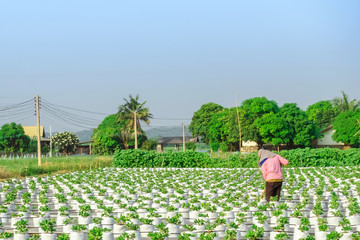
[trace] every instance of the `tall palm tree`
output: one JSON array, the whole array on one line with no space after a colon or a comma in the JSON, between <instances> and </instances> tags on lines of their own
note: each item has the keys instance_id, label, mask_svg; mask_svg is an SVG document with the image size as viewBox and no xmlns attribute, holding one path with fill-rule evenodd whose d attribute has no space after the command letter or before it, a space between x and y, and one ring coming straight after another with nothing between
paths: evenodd
<instances>
[{"instance_id":1,"label":"tall palm tree","mask_svg":"<svg viewBox=\"0 0 360 240\"><path fill-rule=\"evenodd\" d=\"M332 100L332 102L333 106L339 109L340 113L348 111L355 111L360 106L360 102L355 99L354 99L350 102L349 102L347 94L346 95L344 91L342 91L342 99L341 97L337 97Z\"/></svg>"},{"instance_id":2,"label":"tall palm tree","mask_svg":"<svg viewBox=\"0 0 360 240\"><path fill-rule=\"evenodd\" d=\"M141 132L141 126L140 121L142 121L148 124L150 123L149 119L152 118L152 114L150 113L148 108L144 107L146 103L146 101L142 102L144 103L139 103L139 95L137 95L134 99L132 95L129 95L129 100L128 100L124 98L125 104L119 106L117 116L118 114L118 120L121 121L125 120L126 122L125 127L123 131L123 134L128 135L131 130L135 131L134 132L135 140L135 149L137 149L137 138L138 132Z\"/></svg>"}]
</instances>

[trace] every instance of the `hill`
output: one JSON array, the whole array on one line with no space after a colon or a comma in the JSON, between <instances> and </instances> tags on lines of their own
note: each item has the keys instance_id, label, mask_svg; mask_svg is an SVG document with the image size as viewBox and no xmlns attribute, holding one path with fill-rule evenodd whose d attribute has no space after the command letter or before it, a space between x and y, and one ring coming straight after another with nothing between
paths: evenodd
<instances>
[{"instance_id":1,"label":"hill","mask_svg":"<svg viewBox=\"0 0 360 240\"><path fill-rule=\"evenodd\" d=\"M166 137L172 137L181 136L183 135L183 131L181 125L180 127L176 126L170 126L168 127L161 127L151 128L145 131L146 134L149 139L151 138ZM191 136L193 135L189 132L188 128L185 128L185 136Z\"/></svg>"}]
</instances>

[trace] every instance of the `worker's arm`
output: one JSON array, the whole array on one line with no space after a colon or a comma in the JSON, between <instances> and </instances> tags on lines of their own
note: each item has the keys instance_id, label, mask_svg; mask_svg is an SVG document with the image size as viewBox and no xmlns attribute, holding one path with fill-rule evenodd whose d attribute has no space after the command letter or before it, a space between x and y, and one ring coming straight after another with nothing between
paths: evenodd
<instances>
[{"instance_id":1,"label":"worker's arm","mask_svg":"<svg viewBox=\"0 0 360 240\"><path fill-rule=\"evenodd\" d=\"M280 161L282 165L288 165L289 163L289 161L288 160L284 158L279 155L277 155L279 159L279 161Z\"/></svg>"}]
</instances>

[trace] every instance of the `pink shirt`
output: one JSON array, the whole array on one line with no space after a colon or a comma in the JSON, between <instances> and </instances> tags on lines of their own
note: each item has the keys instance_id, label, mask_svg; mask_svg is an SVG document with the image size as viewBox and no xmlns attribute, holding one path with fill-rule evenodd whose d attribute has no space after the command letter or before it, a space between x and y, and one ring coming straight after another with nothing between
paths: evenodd
<instances>
[{"instance_id":1,"label":"pink shirt","mask_svg":"<svg viewBox=\"0 0 360 240\"><path fill-rule=\"evenodd\" d=\"M281 164L286 165L290 164L289 163L288 160L284 158L279 155L277 155L272 158L268 158L263 164L261 167L261 169L263 176L265 180L266 181L274 179L283 179Z\"/></svg>"}]
</instances>

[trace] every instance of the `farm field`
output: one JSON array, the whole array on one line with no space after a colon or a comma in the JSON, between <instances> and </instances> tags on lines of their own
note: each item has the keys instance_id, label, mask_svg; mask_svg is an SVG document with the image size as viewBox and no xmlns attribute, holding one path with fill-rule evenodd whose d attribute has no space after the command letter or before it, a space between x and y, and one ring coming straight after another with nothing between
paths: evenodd
<instances>
[{"instance_id":1,"label":"farm field","mask_svg":"<svg viewBox=\"0 0 360 240\"><path fill-rule=\"evenodd\" d=\"M211 239L325 239L330 233L333 239L359 239L360 223L360 167L334 167L322 168L283 168L284 180L281 201L268 203L260 197L265 187L259 169L155 168L105 168L39 177L28 177L24 179L12 179L0 183L0 237L7 239L36 239L39 235L41 239L68 239L67 235L72 239L102 239L137 239Z\"/></svg>"}]
</instances>

